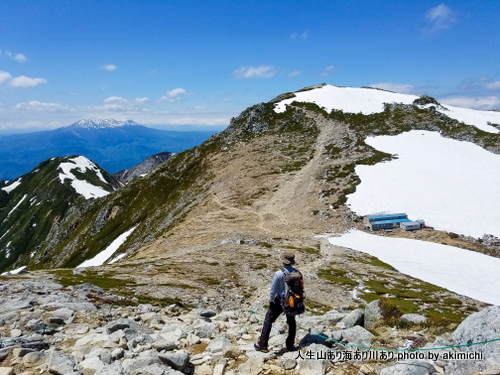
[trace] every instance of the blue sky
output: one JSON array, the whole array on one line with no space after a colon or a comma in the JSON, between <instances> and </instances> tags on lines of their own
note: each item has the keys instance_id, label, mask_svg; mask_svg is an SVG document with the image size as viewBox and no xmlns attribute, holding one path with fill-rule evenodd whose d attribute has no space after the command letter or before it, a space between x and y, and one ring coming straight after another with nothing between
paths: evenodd
<instances>
[{"instance_id":1,"label":"blue sky","mask_svg":"<svg viewBox=\"0 0 500 375\"><path fill-rule=\"evenodd\" d=\"M271 99L281 93L324 82L344 86L374 85L399 92L430 95L450 104L480 109L500 108L500 1L384 1L247 1L175 1L3 0L0 4L0 133L56 128L88 117L131 119L148 126L193 129L224 129L232 118L251 105Z\"/></svg>"}]
</instances>

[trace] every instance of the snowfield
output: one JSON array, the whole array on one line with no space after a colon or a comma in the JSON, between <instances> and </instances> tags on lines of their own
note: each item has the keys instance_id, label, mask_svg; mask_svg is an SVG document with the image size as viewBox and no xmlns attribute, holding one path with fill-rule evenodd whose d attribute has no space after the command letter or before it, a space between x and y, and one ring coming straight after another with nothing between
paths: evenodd
<instances>
[{"instance_id":1,"label":"snowfield","mask_svg":"<svg viewBox=\"0 0 500 375\"><path fill-rule=\"evenodd\" d=\"M79 268L85 267L98 266L103 265L126 240L130 234L134 231L136 227L134 227L129 230L125 232L115 239L106 249L102 251L93 258L85 261L76 267ZM119 260L115 258L114 261Z\"/></svg>"},{"instance_id":2,"label":"snowfield","mask_svg":"<svg viewBox=\"0 0 500 375\"><path fill-rule=\"evenodd\" d=\"M276 104L275 108L275 112L280 113L285 112L287 104L290 104L294 101L314 103L330 112L334 109L343 111L349 113L362 113L366 115L383 112L384 108L384 103L395 103L412 104L419 96L403 94L380 90L367 88L341 87L328 85L307 91L298 92L294 93L296 97L290 99L286 99ZM452 118L470 125L473 125L484 131L492 133L499 133L500 131L486 122L500 124L500 112L486 111L480 111L471 109L455 107L448 105L443 105L444 109L438 109L438 111Z\"/></svg>"},{"instance_id":3,"label":"snowfield","mask_svg":"<svg viewBox=\"0 0 500 375\"><path fill-rule=\"evenodd\" d=\"M486 233L500 237L500 155L493 154L474 144L448 139L435 132L423 131L411 131L395 136L380 136L366 139L366 143L381 151L398 155L398 159L372 166L358 165L355 170L361 180L354 193L348 196L347 203L354 212L360 215L365 215L385 211L406 212L411 220L424 219L427 225L444 230L481 238Z\"/></svg>"},{"instance_id":4,"label":"snowfield","mask_svg":"<svg viewBox=\"0 0 500 375\"><path fill-rule=\"evenodd\" d=\"M21 178L19 178L19 179L13 182L9 185L1 189L9 193L19 186L21 183Z\"/></svg>"},{"instance_id":5,"label":"snowfield","mask_svg":"<svg viewBox=\"0 0 500 375\"><path fill-rule=\"evenodd\" d=\"M93 162L82 156L75 157L77 158L68 159L69 162L61 163L59 167L63 172L59 174L59 178L62 184L67 179L71 179L71 184L78 194L83 195L86 199L106 196L109 192L105 190L101 187L90 184L89 182L77 179L75 175L70 172L75 169L84 174L87 169L93 171L102 182L107 183L98 167Z\"/></svg>"},{"instance_id":6,"label":"snowfield","mask_svg":"<svg viewBox=\"0 0 500 375\"><path fill-rule=\"evenodd\" d=\"M394 267L400 272L469 297L478 300L500 306L500 259L467 250L435 243L408 239L383 237L354 230L339 237L330 237L329 242L334 245L341 246L369 254Z\"/></svg>"}]
</instances>

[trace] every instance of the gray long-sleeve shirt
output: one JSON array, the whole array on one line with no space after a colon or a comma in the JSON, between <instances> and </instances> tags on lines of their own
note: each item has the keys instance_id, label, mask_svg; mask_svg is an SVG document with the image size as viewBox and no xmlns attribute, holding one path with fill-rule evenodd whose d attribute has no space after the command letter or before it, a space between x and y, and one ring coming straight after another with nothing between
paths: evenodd
<instances>
[{"instance_id":1,"label":"gray long-sleeve shirt","mask_svg":"<svg viewBox=\"0 0 500 375\"><path fill-rule=\"evenodd\" d=\"M284 278L285 276L282 270L280 268L275 274L271 285L269 301L272 302L276 302L276 300L280 300L282 292L284 292L285 288L285 283ZM290 272L296 271L296 269L289 265L283 267Z\"/></svg>"}]
</instances>

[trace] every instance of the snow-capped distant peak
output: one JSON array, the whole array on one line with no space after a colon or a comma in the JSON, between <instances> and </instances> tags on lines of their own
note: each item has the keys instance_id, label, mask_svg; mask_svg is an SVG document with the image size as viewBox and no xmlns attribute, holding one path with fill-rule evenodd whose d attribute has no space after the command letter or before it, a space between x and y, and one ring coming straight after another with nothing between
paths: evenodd
<instances>
[{"instance_id":1,"label":"snow-capped distant peak","mask_svg":"<svg viewBox=\"0 0 500 375\"><path fill-rule=\"evenodd\" d=\"M92 118L88 119L83 119L69 126L74 127L88 129L92 129L113 128L125 126L135 126L140 125L132 120L123 121L119 121L114 119L101 119Z\"/></svg>"}]
</instances>

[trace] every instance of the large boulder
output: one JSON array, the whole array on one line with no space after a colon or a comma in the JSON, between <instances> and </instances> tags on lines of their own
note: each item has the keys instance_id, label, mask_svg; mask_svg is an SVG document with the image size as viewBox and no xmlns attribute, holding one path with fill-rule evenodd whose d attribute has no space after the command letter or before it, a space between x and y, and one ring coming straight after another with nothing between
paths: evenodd
<instances>
[{"instance_id":1,"label":"large boulder","mask_svg":"<svg viewBox=\"0 0 500 375\"><path fill-rule=\"evenodd\" d=\"M363 325L364 317L364 310L362 309L356 309L347 314L337 325L339 327L345 329L350 328L357 325Z\"/></svg>"},{"instance_id":2,"label":"large boulder","mask_svg":"<svg viewBox=\"0 0 500 375\"><path fill-rule=\"evenodd\" d=\"M355 345L367 348L371 348L371 339L375 336L361 326L355 326L348 329L342 331L342 339L347 342Z\"/></svg>"},{"instance_id":3,"label":"large boulder","mask_svg":"<svg viewBox=\"0 0 500 375\"><path fill-rule=\"evenodd\" d=\"M382 311L379 304L380 300L375 300L370 303L365 307L364 316L364 328L367 329L371 329L374 323L381 319L382 319Z\"/></svg>"},{"instance_id":4,"label":"large boulder","mask_svg":"<svg viewBox=\"0 0 500 375\"><path fill-rule=\"evenodd\" d=\"M491 373L500 365L500 347L498 341L475 345L470 344L492 340L497 340L500 336L500 306L491 306L469 316L456 328L452 335L455 342L459 345L471 345L464 347L458 348L456 352L465 353L472 356L482 354L483 360L476 359L472 360L459 360L451 361L445 369L446 373L452 373L458 375L463 375L476 372Z\"/></svg>"},{"instance_id":5,"label":"large boulder","mask_svg":"<svg viewBox=\"0 0 500 375\"><path fill-rule=\"evenodd\" d=\"M57 351L53 351L48 354L47 363L48 369L51 374L59 375L63 375L68 374L74 372L76 363L73 356L62 352Z\"/></svg>"}]
</instances>

